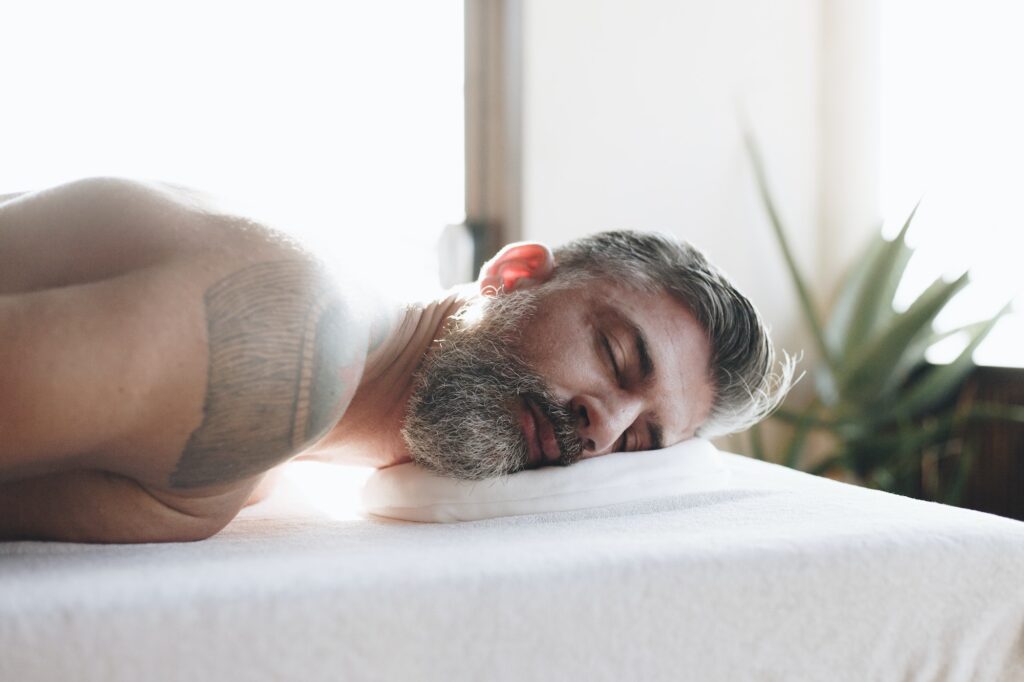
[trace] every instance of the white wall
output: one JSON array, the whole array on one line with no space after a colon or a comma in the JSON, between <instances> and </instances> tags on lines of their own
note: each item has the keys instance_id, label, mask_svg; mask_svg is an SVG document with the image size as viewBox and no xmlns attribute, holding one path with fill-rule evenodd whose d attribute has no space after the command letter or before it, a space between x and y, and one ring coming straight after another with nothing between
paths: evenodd
<instances>
[{"instance_id":1,"label":"white wall","mask_svg":"<svg viewBox=\"0 0 1024 682\"><path fill-rule=\"evenodd\" d=\"M459 0L364 2L293 1L286 3L190 0L156 4L126 0L3 2L0 17L0 193L37 189L91 175L117 175L174 182L210 192L231 207L290 232L349 275L358 270L398 296L424 296L437 287L433 245L445 224L462 222L464 211L463 1ZM378 276L386 262L388 278Z\"/></svg>"},{"instance_id":2,"label":"white wall","mask_svg":"<svg viewBox=\"0 0 1024 682\"><path fill-rule=\"evenodd\" d=\"M879 48L880 28L879 0L825 0L822 4L821 45L819 66L821 135L819 153L821 158L818 262L820 269L819 283L831 290L839 275L863 249L865 244L879 228L882 217L879 192L880 166L880 99L881 73Z\"/></svg>"},{"instance_id":3,"label":"white wall","mask_svg":"<svg viewBox=\"0 0 1024 682\"><path fill-rule=\"evenodd\" d=\"M818 221L820 108L819 99L820 8L817 0L715 0L524 0L523 228L525 238L558 243L593 231L626 227L667 231L685 238L703 250L756 302L786 348L806 347L793 292L757 196L741 140L738 112L742 110L759 136L773 184L801 260L814 282L820 282Z\"/></svg>"}]
</instances>

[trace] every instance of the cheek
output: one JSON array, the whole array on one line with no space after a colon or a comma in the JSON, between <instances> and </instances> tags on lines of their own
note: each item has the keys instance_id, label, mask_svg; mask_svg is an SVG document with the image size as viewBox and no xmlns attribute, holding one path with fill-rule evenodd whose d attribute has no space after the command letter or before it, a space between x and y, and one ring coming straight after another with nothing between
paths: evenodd
<instances>
[{"instance_id":1,"label":"cheek","mask_svg":"<svg viewBox=\"0 0 1024 682\"><path fill-rule=\"evenodd\" d=\"M556 335L541 334L525 339L521 352L523 358L541 377L551 391L565 401L582 391L595 375L595 370L592 351L580 332L570 333L564 332Z\"/></svg>"},{"instance_id":2,"label":"cheek","mask_svg":"<svg viewBox=\"0 0 1024 682\"><path fill-rule=\"evenodd\" d=\"M562 399L567 400L586 388L587 381L592 381L596 372L592 340L593 326L586 312L592 307L592 302L574 292L560 292L541 302L523 332L518 350L523 359L538 373L552 391Z\"/></svg>"}]
</instances>

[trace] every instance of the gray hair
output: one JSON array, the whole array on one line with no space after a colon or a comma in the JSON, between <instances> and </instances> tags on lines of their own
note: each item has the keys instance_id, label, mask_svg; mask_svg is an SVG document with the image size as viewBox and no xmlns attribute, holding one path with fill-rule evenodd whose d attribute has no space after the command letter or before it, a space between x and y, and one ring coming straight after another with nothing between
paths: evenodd
<instances>
[{"instance_id":1,"label":"gray hair","mask_svg":"<svg viewBox=\"0 0 1024 682\"><path fill-rule=\"evenodd\" d=\"M776 367L776 356L768 329L752 303L699 251L687 242L659 234L624 230L604 232L573 241L555 250L555 269L553 280L563 285L594 277L615 281L640 291L666 291L687 308L703 327L709 342L711 356L708 370L714 393L710 416L695 432L702 437L714 437L742 431L768 416L782 401L793 383L795 360L786 353Z\"/></svg>"}]
</instances>

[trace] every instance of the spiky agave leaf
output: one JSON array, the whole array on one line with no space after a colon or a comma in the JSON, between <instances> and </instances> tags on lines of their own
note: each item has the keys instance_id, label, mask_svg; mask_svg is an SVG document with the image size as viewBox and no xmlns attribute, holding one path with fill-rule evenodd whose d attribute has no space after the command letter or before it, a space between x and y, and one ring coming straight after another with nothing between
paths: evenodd
<instances>
[{"instance_id":1,"label":"spiky agave leaf","mask_svg":"<svg viewBox=\"0 0 1024 682\"><path fill-rule=\"evenodd\" d=\"M914 345L918 339L932 333L932 321L959 290L967 284L967 274L965 273L952 282L946 282L940 277L903 312L895 315L887 326L876 331L871 341L852 353L847 364L837 376L840 394L845 403L856 405L872 404L882 398L881 391L886 384L886 380L900 361L905 351Z\"/></svg>"},{"instance_id":2,"label":"spiky agave leaf","mask_svg":"<svg viewBox=\"0 0 1024 682\"><path fill-rule=\"evenodd\" d=\"M854 352L862 345L870 341L879 329L885 326L894 314L892 303L897 289L913 252L904 239L918 210L916 205L897 236L891 241L883 241L872 259L864 264L863 286L859 287L853 304L849 322L843 331L843 358L848 359L850 351Z\"/></svg>"},{"instance_id":3,"label":"spiky agave leaf","mask_svg":"<svg viewBox=\"0 0 1024 682\"><path fill-rule=\"evenodd\" d=\"M1008 303L991 319L972 331L968 343L955 360L948 364L934 366L922 377L906 390L897 402L889 407L888 412L895 417L901 418L915 417L929 410L949 397L962 383L974 366L973 353L1005 314L1011 309L1012 304Z\"/></svg>"},{"instance_id":4,"label":"spiky agave leaf","mask_svg":"<svg viewBox=\"0 0 1024 682\"><path fill-rule=\"evenodd\" d=\"M914 341L903 354L887 380L882 392L886 395L894 395L908 380L914 371L926 365L927 361L926 354L928 350L945 339L958 334L966 334L969 343L988 326L992 320L983 320L939 332L933 332Z\"/></svg>"},{"instance_id":5,"label":"spiky agave leaf","mask_svg":"<svg viewBox=\"0 0 1024 682\"><path fill-rule=\"evenodd\" d=\"M762 201L781 249L805 317L826 368L834 368L834 362L825 340L820 318L813 301L810 296L806 281L793 255L785 228L777 211L775 202L769 188L766 175L759 150L752 134L747 131L743 136L749 158L755 174L755 178Z\"/></svg>"},{"instance_id":6,"label":"spiky agave leaf","mask_svg":"<svg viewBox=\"0 0 1024 682\"><path fill-rule=\"evenodd\" d=\"M850 323L854 316L855 306L866 283L867 275L880 255L886 242L880 233L876 233L845 273L836 290L829 315L824 325L824 334L826 343L839 369L845 364L847 349L847 335ZM839 400L839 393L834 372L829 371L815 371L813 375L816 392L825 405L834 406Z\"/></svg>"}]
</instances>

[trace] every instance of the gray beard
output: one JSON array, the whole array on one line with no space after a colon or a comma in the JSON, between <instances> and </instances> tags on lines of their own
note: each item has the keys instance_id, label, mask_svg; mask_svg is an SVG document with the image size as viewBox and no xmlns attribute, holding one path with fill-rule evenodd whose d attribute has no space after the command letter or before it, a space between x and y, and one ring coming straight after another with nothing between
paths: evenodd
<instances>
[{"instance_id":1,"label":"gray beard","mask_svg":"<svg viewBox=\"0 0 1024 682\"><path fill-rule=\"evenodd\" d=\"M583 443L576 433L576 420L568 408L556 400L540 376L521 359L518 352L521 331L532 316L537 302L544 295L539 289L505 294L468 304L452 321L446 334L424 360L414 377L414 388L408 404L402 434L414 461L443 476L473 480L497 477L524 469L528 464L529 448L517 415L523 399L528 399L541 410L552 423L561 452L559 464L567 465L579 459Z\"/></svg>"}]
</instances>

